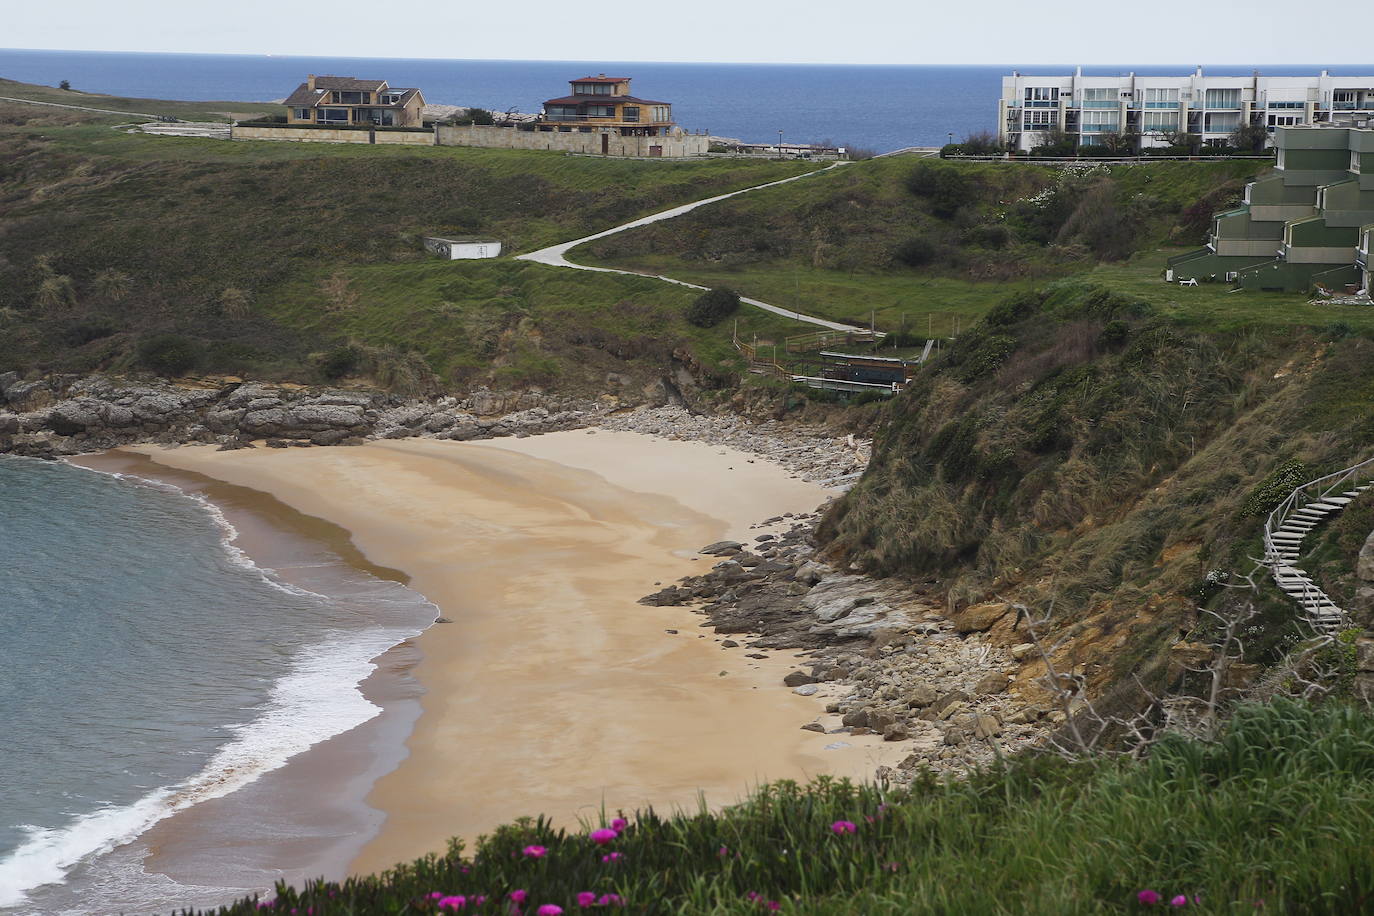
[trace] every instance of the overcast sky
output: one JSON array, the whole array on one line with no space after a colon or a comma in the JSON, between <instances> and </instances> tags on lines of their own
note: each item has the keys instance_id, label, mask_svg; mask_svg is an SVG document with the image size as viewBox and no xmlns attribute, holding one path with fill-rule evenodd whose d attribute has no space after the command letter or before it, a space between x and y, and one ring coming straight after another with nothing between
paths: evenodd
<instances>
[{"instance_id":1,"label":"overcast sky","mask_svg":"<svg viewBox=\"0 0 1374 916\"><path fill-rule=\"evenodd\" d=\"M0 48L258 53L326 56L583 60L922 64L1176 64L1181 65L1372 64L1368 0L1333 0L1296 4L1288 0L1156 0L1148 3L1004 0L866 0L846 3L833 0L695 0L600 3L590 0L338 0L310 4L293 0L118 0L62 0L58 3L8 2L0 24ZM1307 11L1315 18L1306 28L1297 19Z\"/></svg>"}]
</instances>

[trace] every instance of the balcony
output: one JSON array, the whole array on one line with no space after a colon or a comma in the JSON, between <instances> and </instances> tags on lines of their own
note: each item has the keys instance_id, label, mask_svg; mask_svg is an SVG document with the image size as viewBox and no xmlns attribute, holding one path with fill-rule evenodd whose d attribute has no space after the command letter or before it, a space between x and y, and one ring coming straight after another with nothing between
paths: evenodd
<instances>
[{"instance_id":1,"label":"balcony","mask_svg":"<svg viewBox=\"0 0 1374 916\"><path fill-rule=\"evenodd\" d=\"M1180 108L1180 103L1177 101L1147 101L1142 104L1145 109L1169 109L1176 110Z\"/></svg>"},{"instance_id":2,"label":"balcony","mask_svg":"<svg viewBox=\"0 0 1374 916\"><path fill-rule=\"evenodd\" d=\"M1085 100L1080 105L1085 109L1114 109L1118 107L1120 103L1118 100Z\"/></svg>"}]
</instances>

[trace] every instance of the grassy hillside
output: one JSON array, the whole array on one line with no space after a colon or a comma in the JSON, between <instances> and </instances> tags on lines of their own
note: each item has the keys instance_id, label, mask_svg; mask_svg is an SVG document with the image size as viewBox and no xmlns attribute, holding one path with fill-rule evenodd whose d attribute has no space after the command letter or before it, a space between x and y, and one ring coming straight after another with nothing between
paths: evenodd
<instances>
[{"instance_id":1,"label":"grassy hillside","mask_svg":"<svg viewBox=\"0 0 1374 916\"><path fill-rule=\"evenodd\" d=\"M222 141L137 135L111 129L121 118L0 102L0 364L0 370L123 368L137 362L140 344L157 335L177 334L197 344L202 369L282 377L309 375L312 355L353 344L393 362L414 362L412 351L421 352L439 384L470 380L487 364L549 362L548 371L517 373L533 379L563 370L565 381L595 384L568 333L567 310L577 310L580 331L621 335L623 304L655 317L644 329L654 347L621 356L645 369L659 351L702 343L707 355L729 356L720 346L724 328L702 336L679 319L689 297L680 289L611 277L563 277L511 265L439 263L421 251L422 235L481 234L498 238L513 252L592 232L679 203L797 173L809 167L795 163L611 161L538 152ZM466 343L495 331L499 346ZM530 357L544 339L553 353Z\"/></svg>"},{"instance_id":2,"label":"grassy hillside","mask_svg":"<svg viewBox=\"0 0 1374 916\"><path fill-rule=\"evenodd\" d=\"M588 833L567 834L531 820L503 827L468 854L458 847L377 876L287 891L261 909L281 913L511 913L513 898L524 913L627 912L655 914L736 914L781 912L812 914L1108 914L1168 909L1177 896L1188 913L1365 913L1374 897L1374 864L1367 843L1374 830L1374 720L1340 705L1317 710L1286 703L1243 710L1215 745L1168 739L1146 760L1101 760L1070 765L1055 758L1022 756L1007 767L952 784L921 781L908 791L825 781L802 787L786 783L761 789L743 804L717 815L642 813L595 839ZM263 911L251 900L220 912L246 914Z\"/></svg>"},{"instance_id":3,"label":"grassy hillside","mask_svg":"<svg viewBox=\"0 0 1374 916\"><path fill-rule=\"evenodd\" d=\"M64 90L54 87L26 83L0 78L0 96L111 111L167 116L192 121L227 121L267 114L279 114L282 106L269 104L265 101L249 102L214 101L198 102L120 97L94 92L85 91L80 87Z\"/></svg>"},{"instance_id":4,"label":"grassy hillside","mask_svg":"<svg viewBox=\"0 0 1374 916\"><path fill-rule=\"evenodd\" d=\"M709 285L729 285L754 296L831 317L867 321L874 316L880 328L949 334L979 316L1008 293L1035 288L1049 279L1093 270L1101 263L1122 263L1120 280L1155 287L1166 255L1201 242L1211 213L1239 199L1245 181L1267 168L1268 162L1158 163L1143 165L1054 167L1011 163L961 163L893 157L847 165L824 181L793 183L705 208L681 218L597 241L575 252L587 262L651 270Z\"/></svg>"},{"instance_id":5,"label":"grassy hillside","mask_svg":"<svg viewBox=\"0 0 1374 916\"><path fill-rule=\"evenodd\" d=\"M1063 281L1039 293L1011 296L950 347L936 364L882 411L874 461L862 481L835 506L822 531L831 548L879 574L939 581L938 590L955 606L1016 597L1043 609L1053 606L1062 633L1072 637L1070 654L1089 665L1094 684L1105 687L1132 673L1162 679L1170 645L1183 635L1210 636L1197 606L1249 599L1250 595L1206 586L1209 571L1248 572L1261 552L1258 527L1271 499L1268 477L1286 460L1299 460L1313 477L1365 458L1374 435L1374 389L1368 372L1374 341L1340 321L1302 330L1280 324L1199 330L1162 313L1147 301L1079 281ZM1266 581L1257 597L1264 612L1246 646L1253 662L1271 662L1295 638L1293 605Z\"/></svg>"}]
</instances>

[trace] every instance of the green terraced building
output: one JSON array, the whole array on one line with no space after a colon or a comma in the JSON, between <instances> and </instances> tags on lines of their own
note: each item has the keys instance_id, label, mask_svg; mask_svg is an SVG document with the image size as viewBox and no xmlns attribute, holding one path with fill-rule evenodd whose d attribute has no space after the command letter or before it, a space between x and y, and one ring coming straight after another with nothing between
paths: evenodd
<instances>
[{"instance_id":1,"label":"green terraced building","mask_svg":"<svg viewBox=\"0 0 1374 916\"><path fill-rule=\"evenodd\" d=\"M1303 291L1318 285L1341 292L1350 284L1369 290L1369 254L1374 225L1374 129L1343 127L1281 127L1276 130L1277 164L1273 173L1247 185L1244 201L1239 208L1215 215L1206 248L1170 259L1166 279L1173 281L1191 279L1227 282L1240 288Z\"/></svg>"}]
</instances>

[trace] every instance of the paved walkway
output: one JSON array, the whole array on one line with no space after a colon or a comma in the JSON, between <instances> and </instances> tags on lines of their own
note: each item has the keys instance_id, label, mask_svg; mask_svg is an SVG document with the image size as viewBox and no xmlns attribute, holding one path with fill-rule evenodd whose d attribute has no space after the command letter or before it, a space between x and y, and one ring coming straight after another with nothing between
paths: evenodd
<instances>
[{"instance_id":1,"label":"paved walkway","mask_svg":"<svg viewBox=\"0 0 1374 916\"><path fill-rule=\"evenodd\" d=\"M850 164L847 162L838 162L822 169L678 206L589 236L517 256L516 260L526 260L558 267L652 278L693 289L706 290L706 287L665 276L635 271L584 265L569 261L566 256L570 250L580 245L615 234L679 216L701 207L739 195L787 183L820 174ZM867 329L808 315L741 295L740 301L765 311L828 329L842 331L859 331Z\"/></svg>"}]
</instances>

